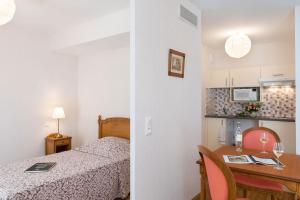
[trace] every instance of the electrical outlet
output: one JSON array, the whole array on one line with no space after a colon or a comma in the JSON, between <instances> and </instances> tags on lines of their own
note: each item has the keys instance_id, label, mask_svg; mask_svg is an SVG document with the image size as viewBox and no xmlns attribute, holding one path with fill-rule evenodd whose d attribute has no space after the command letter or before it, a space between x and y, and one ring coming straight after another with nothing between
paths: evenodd
<instances>
[{"instance_id":1,"label":"electrical outlet","mask_svg":"<svg viewBox=\"0 0 300 200\"><path fill-rule=\"evenodd\" d=\"M150 136L152 133L152 118L153 117L149 116L145 118L145 134L146 136Z\"/></svg>"}]
</instances>

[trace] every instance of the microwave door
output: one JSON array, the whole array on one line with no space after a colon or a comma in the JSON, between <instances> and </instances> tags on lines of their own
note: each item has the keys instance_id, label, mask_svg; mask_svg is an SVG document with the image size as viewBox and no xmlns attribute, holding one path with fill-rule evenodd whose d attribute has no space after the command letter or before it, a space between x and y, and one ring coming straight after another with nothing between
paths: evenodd
<instances>
[{"instance_id":1,"label":"microwave door","mask_svg":"<svg viewBox=\"0 0 300 200\"><path fill-rule=\"evenodd\" d=\"M257 101L258 100L257 97L257 93L256 92L252 92L250 93L249 94L249 100L252 101Z\"/></svg>"},{"instance_id":2,"label":"microwave door","mask_svg":"<svg viewBox=\"0 0 300 200\"><path fill-rule=\"evenodd\" d=\"M234 99L232 100L237 101L248 101L249 99L249 90L247 89L235 89L234 92Z\"/></svg>"},{"instance_id":3,"label":"microwave door","mask_svg":"<svg viewBox=\"0 0 300 200\"><path fill-rule=\"evenodd\" d=\"M233 101L257 101L258 99L258 90L255 88L247 88L242 89L234 89L233 92Z\"/></svg>"}]
</instances>

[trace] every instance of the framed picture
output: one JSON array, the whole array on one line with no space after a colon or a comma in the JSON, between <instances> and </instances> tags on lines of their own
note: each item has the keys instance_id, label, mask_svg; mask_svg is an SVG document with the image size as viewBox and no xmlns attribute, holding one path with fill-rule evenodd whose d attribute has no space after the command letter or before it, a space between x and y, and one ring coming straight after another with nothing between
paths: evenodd
<instances>
[{"instance_id":1,"label":"framed picture","mask_svg":"<svg viewBox=\"0 0 300 200\"><path fill-rule=\"evenodd\" d=\"M184 76L185 58L185 54L181 52L176 51L172 49L170 49L169 52L168 74L169 76L173 76L183 78Z\"/></svg>"}]
</instances>

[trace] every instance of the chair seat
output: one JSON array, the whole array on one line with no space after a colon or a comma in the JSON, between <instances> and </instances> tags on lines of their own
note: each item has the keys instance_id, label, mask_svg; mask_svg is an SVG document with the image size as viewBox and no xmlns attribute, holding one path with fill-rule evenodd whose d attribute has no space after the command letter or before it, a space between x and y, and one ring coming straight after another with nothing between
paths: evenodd
<instances>
[{"instance_id":1,"label":"chair seat","mask_svg":"<svg viewBox=\"0 0 300 200\"><path fill-rule=\"evenodd\" d=\"M251 177L246 175L236 174L234 172L234 177L236 181L236 183L244 185L261 189L267 190L271 190L277 192L283 192L284 188L285 187L281 184L273 181L257 178Z\"/></svg>"}]
</instances>

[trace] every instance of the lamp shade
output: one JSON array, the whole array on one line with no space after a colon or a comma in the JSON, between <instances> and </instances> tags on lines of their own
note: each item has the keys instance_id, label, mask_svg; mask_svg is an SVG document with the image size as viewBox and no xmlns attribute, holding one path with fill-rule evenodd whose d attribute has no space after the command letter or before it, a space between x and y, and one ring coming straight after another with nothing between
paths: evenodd
<instances>
[{"instance_id":1,"label":"lamp shade","mask_svg":"<svg viewBox=\"0 0 300 200\"><path fill-rule=\"evenodd\" d=\"M0 0L0 25L3 25L9 22L13 19L16 9L15 1L13 0Z\"/></svg>"},{"instance_id":2,"label":"lamp shade","mask_svg":"<svg viewBox=\"0 0 300 200\"><path fill-rule=\"evenodd\" d=\"M239 58L243 57L249 53L251 49L251 41L249 37L247 35L239 33L236 33L227 39L225 45L225 50L227 54L231 57L235 58Z\"/></svg>"},{"instance_id":3,"label":"lamp shade","mask_svg":"<svg viewBox=\"0 0 300 200\"><path fill-rule=\"evenodd\" d=\"M64 109L61 107L56 107L53 112L52 117L52 118L57 119L61 119L65 118L65 116Z\"/></svg>"}]
</instances>

